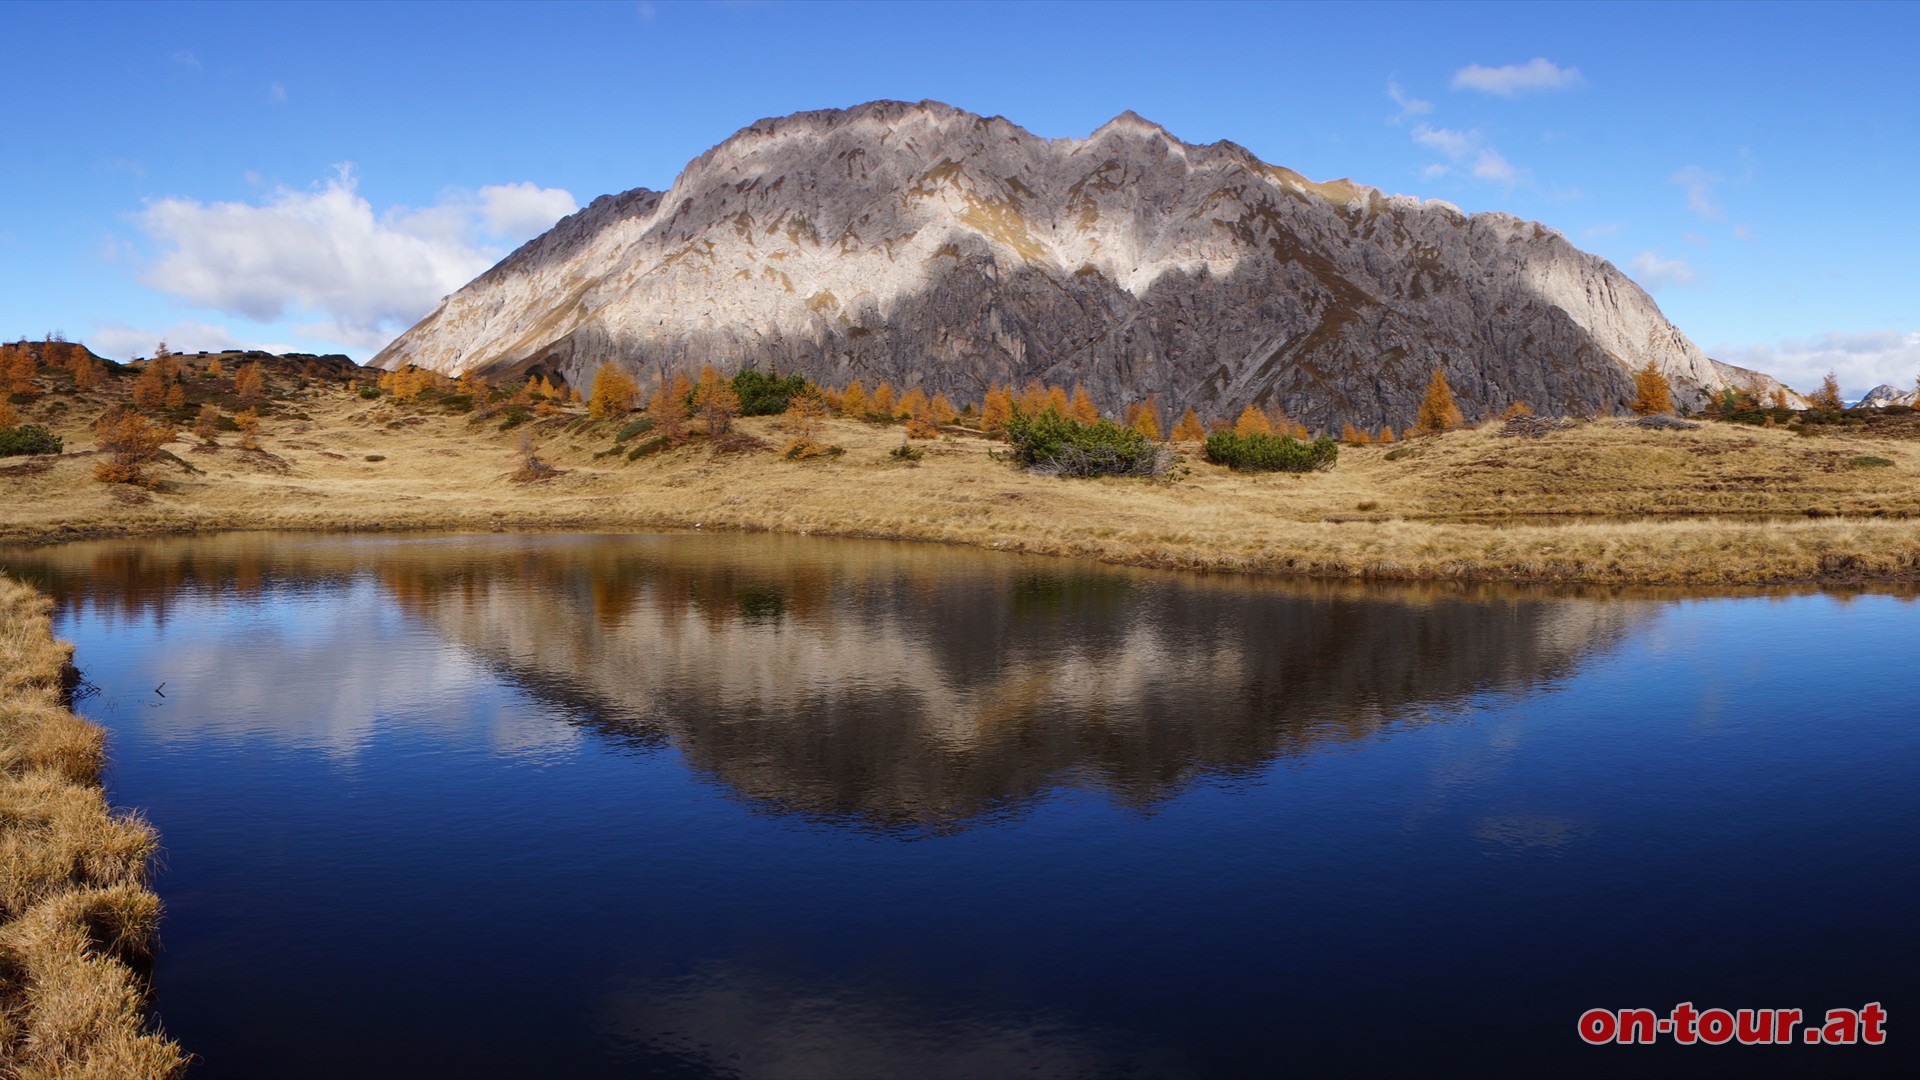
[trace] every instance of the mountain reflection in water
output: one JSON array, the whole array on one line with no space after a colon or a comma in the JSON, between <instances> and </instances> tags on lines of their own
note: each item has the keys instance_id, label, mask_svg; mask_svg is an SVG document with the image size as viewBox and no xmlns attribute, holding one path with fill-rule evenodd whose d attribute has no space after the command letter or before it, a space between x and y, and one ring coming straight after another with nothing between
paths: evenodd
<instances>
[{"instance_id":1,"label":"mountain reflection in water","mask_svg":"<svg viewBox=\"0 0 1920 1080\"><path fill-rule=\"evenodd\" d=\"M526 750L575 737L543 720L437 713L429 705L488 666L560 709L576 726L640 748L672 743L695 768L760 806L819 819L900 830L945 830L1023 805L1058 785L1089 786L1145 811L1197 779L1253 776L1273 761L1364 738L1480 693L1526 692L1565 675L1587 654L1610 647L1653 603L1480 588L1301 583L1149 573L926 546L755 536L365 538L241 535L210 539L83 543L11 556L8 564L68 604L160 620L193 620L200 604L275 591L316 590L372 619L394 606L461 646L429 667L391 665L351 617L273 620L217 653L179 658L181 680L219 680L229 707L196 720L348 754L366 736L377 709L412 700L428 723L487 726L495 745Z\"/></svg>"}]
</instances>

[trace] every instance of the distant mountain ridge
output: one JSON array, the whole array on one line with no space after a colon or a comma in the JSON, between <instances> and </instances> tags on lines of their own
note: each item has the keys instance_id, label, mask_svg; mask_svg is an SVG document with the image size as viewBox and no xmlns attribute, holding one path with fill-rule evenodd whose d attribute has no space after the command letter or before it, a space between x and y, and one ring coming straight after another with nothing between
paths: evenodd
<instances>
[{"instance_id":1,"label":"distant mountain ridge","mask_svg":"<svg viewBox=\"0 0 1920 1080\"><path fill-rule=\"evenodd\" d=\"M663 370L759 365L838 385L859 377L975 399L994 382L1084 383L1108 411L1153 393L1172 415L1190 405L1208 417L1233 415L1246 405L1279 406L1308 425L1406 426L1435 367L1443 367L1468 417L1526 402L1539 412L1593 414L1620 411L1633 398L1630 371L1651 361L1674 382L1676 401L1696 405L1723 386L1777 383L1707 358L1632 280L1547 227L1500 213L1465 214L1448 203L1391 195L1345 180L1316 183L1227 142L1194 146L1128 111L1083 139L1044 140L999 117L985 118L940 103L879 102L758 121L693 160L665 193L641 188L595 200L452 295L374 358L373 364L506 376L544 369L583 387L603 361L620 363L649 383Z\"/></svg>"}]
</instances>

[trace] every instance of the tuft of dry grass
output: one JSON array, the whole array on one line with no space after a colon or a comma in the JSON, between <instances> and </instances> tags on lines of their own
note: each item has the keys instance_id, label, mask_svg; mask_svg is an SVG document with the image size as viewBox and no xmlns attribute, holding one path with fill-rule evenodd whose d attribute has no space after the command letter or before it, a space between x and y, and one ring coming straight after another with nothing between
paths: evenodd
<instances>
[{"instance_id":1,"label":"tuft of dry grass","mask_svg":"<svg viewBox=\"0 0 1920 1080\"><path fill-rule=\"evenodd\" d=\"M189 1058L178 1045L150 1028L143 982L131 964L151 955L161 903L145 884L158 840L152 828L137 816L110 812L99 785L105 733L75 716L62 703L71 648L53 639L48 600L21 584L0 576L0 1075L25 1078L90 1077L136 1080L181 1075Z\"/></svg>"}]
</instances>

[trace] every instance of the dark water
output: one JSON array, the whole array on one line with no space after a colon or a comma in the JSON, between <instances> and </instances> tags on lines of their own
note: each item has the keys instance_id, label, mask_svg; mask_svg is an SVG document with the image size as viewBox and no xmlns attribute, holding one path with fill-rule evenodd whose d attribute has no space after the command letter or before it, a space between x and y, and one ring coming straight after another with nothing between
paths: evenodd
<instances>
[{"instance_id":1,"label":"dark water","mask_svg":"<svg viewBox=\"0 0 1920 1080\"><path fill-rule=\"evenodd\" d=\"M831 1076L1858 1075L1911 1063L1920 868L1920 615L1911 595L1723 597L1318 586L1138 573L929 547L697 535L645 537L324 538L288 536L96 543L0 554L0 566L52 591L95 694L82 709L112 727L112 797L147 811L168 847L156 1009L212 1077ZM1588 1006L1672 1008L1886 1006L1890 1039L1880 1048L1585 1047L1574 1022Z\"/></svg>"}]
</instances>

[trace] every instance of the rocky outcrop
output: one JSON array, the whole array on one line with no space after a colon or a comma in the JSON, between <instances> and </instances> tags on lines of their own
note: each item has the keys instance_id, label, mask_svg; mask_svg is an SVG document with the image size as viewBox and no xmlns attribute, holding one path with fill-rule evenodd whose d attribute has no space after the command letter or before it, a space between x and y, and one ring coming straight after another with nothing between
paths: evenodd
<instances>
[{"instance_id":1,"label":"rocky outcrop","mask_svg":"<svg viewBox=\"0 0 1920 1080\"><path fill-rule=\"evenodd\" d=\"M1318 427L1407 425L1434 368L1443 368L1470 418L1524 400L1539 412L1593 414L1622 410L1632 397L1629 370L1652 362L1673 380L1678 402L1697 403L1728 380L1628 277L1545 226L1502 214L1466 214L1446 203L1391 195L1344 180L1318 184L1227 142L1192 146L1129 111L1082 139L1051 140L938 103L878 102L759 121L692 161L666 193L639 189L598 199L457 292L378 355L374 364L510 376L541 369L583 386L602 362L619 362L650 382L663 370L760 365L838 385L859 377L974 399L992 382L1083 382L1108 411L1153 393L1172 415L1190 405L1206 416L1230 416L1246 405L1276 406Z\"/></svg>"},{"instance_id":2,"label":"rocky outcrop","mask_svg":"<svg viewBox=\"0 0 1920 1080\"><path fill-rule=\"evenodd\" d=\"M1905 391L1887 384L1882 384L1873 388L1859 401L1855 403L1856 407L1880 408L1896 405L1920 405L1920 391Z\"/></svg>"}]
</instances>

